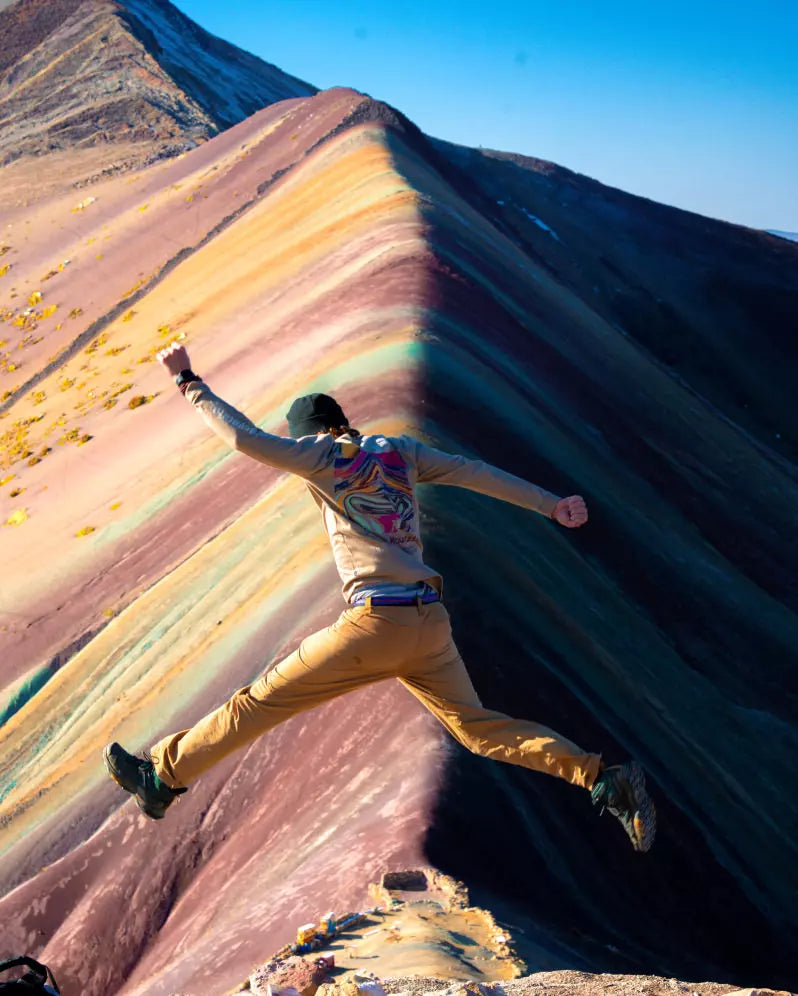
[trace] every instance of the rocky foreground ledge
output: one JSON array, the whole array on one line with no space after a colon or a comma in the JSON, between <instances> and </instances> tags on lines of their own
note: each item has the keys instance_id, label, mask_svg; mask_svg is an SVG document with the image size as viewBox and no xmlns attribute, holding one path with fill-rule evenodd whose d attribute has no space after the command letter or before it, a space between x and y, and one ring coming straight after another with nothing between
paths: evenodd
<instances>
[{"instance_id":1,"label":"rocky foreground ledge","mask_svg":"<svg viewBox=\"0 0 798 996\"><path fill-rule=\"evenodd\" d=\"M482 983L471 980L454 982L434 977L414 976L374 979L358 978L323 984L316 990L317 996L460 996L798 996L792 992L758 988L730 989L728 985L713 983L689 983L663 977L603 974L593 974L575 971L557 971L536 973L505 982ZM247 988L257 996L302 996L292 987L280 989L268 984L264 987L256 982Z\"/></svg>"},{"instance_id":2,"label":"rocky foreground ledge","mask_svg":"<svg viewBox=\"0 0 798 996\"><path fill-rule=\"evenodd\" d=\"M661 977L586 973L572 970L528 973L526 964L517 956L509 931L496 922L490 912L469 905L466 886L432 869L387 873L380 882L368 888L375 907L340 919L350 925L329 934L321 928L316 936L308 923L300 929L302 941L311 936L311 944L288 945L261 966L235 992L249 992L257 996L479 996L794 996L798 994L768 989L739 989L727 984L708 982L696 983Z\"/></svg>"}]
</instances>

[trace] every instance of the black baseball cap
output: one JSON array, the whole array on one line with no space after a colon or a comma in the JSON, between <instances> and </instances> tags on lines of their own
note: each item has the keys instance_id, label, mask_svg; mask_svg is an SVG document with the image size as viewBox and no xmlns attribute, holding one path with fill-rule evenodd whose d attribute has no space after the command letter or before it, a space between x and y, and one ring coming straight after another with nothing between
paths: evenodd
<instances>
[{"instance_id":1,"label":"black baseball cap","mask_svg":"<svg viewBox=\"0 0 798 996\"><path fill-rule=\"evenodd\" d=\"M290 435L295 438L327 431L331 428L348 425L348 421L342 409L334 399L326 394L316 393L298 398L292 403L286 416Z\"/></svg>"}]
</instances>

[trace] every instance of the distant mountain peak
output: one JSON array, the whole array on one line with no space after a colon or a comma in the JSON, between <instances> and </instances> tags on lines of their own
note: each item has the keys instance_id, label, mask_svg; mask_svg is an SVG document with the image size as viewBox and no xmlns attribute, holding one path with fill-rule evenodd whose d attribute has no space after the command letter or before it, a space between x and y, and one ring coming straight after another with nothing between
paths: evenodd
<instances>
[{"instance_id":1,"label":"distant mountain peak","mask_svg":"<svg viewBox=\"0 0 798 996\"><path fill-rule=\"evenodd\" d=\"M193 145L242 120L263 107L284 99L312 95L317 88L206 32L166 0L18 0L0 9L0 137L0 162L8 162L24 154L38 155L55 150L124 142L150 143L154 149Z\"/></svg>"}]
</instances>

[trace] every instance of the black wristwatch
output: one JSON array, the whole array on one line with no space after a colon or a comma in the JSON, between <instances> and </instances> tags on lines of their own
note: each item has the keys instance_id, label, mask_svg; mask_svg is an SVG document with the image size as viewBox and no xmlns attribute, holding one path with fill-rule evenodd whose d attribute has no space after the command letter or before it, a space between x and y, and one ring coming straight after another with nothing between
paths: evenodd
<instances>
[{"instance_id":1,"label":"black wristwatch","mask_svg":"<svg viewBox=\"0 0 798 996\"><path fill-rule=\"evenodd\" d=\"M180 389L181 393L185 393L185 390L188 384L195 381L199 381L202 379L190 369L185 369L178 374L175 380L176 386Z\"/></svg>"}]
</instances>

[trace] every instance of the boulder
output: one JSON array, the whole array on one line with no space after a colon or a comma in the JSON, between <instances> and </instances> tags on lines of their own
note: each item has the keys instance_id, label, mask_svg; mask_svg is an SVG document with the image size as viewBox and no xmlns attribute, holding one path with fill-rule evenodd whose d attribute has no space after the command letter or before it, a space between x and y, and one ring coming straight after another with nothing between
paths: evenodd
<instances>
[{"instance_id":1,"label":"boulder","mask_svg":"<svg viewBox=\"0 0 798 996\"><path fill-rule=\"evenodd\" d=\"M250 977L251 992L258 996L295 996L290 990L295 990L298 996L315 996L317 990L327 976L327 970L314 962L298 956L291 956L284 959L273 960L256 969Z\"/></svg>"}]
</instances>

